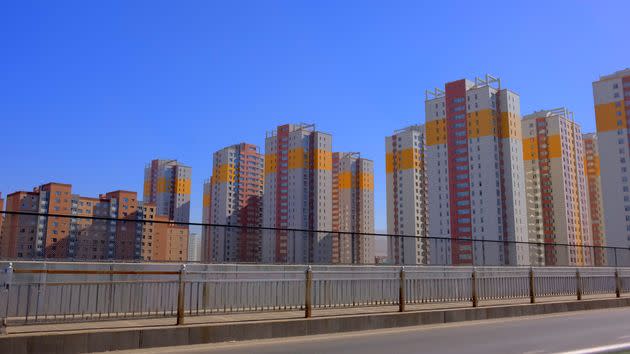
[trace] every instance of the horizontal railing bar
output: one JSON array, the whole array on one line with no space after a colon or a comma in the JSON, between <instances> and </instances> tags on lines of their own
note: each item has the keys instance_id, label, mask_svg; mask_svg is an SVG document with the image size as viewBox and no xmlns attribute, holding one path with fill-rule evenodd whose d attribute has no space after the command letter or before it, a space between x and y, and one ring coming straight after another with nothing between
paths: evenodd
<instances>
[{"instance_id":1,"label":"horizontal railing bar","mask_svg":"<svg viewBox=\"0 0 630 354\"><path fill-rule=\"evenodd\" d=\"M32 274L57 274L80 275L177 275L180 273L177 271L122 271L100 270L62 270L40 269L14 269L13 272L15 273Z\"/></svg>"}]
</instances>

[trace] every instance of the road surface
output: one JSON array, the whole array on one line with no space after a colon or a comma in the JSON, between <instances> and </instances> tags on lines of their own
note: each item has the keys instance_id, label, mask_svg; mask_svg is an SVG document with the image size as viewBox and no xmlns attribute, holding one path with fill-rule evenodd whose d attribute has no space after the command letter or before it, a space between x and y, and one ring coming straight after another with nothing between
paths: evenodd
<instances>
[{"instance_id":1,"label":"road surface","mask_svg":"<svg viewBox=\"0 0 630 354\"><path fill-rule=\"evenodd\" d=\"M202 353L222 354L247 353L263 354L272 353L358 353L362 354L427 353L467 353L494 354L523 353L532 354L555 353L630 342L630 308L585 311L539 316L519 317L506 319L465 322L427 326L418 326L379 330L265 340L183 346L131 351L126 353L185 353L189 354Z\"/></svg>"}]
</instances>

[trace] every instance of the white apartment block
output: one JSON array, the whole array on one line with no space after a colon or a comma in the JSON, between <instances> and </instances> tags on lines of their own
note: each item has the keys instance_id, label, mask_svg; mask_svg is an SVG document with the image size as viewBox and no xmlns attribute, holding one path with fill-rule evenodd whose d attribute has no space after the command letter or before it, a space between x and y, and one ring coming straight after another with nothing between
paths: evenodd
<instances>
[{"instance_id":1,"label":"white apartment block","mask_svg":"<svg viewBox=\"0 0 630 354\"><path fill-rule=\"evenodd\" d=\"M397 264L427 264L429 260L428 232L427 215L427 180L425 167L425 136L424 125L415 125L397 131L385 139L386 153L387 234L392 235L404 235L405 237L389 236L388 241L388 258L390 262Z\"/></svg>"},{"instance_id":2,"label":"white apartment block","mask_svg":"<svg viewBox=\"0 0 630 354\"><path fill-rule=\"evenodd\" d=\"M263 226L284 229L314 230L310 232L304 232L281 230L264 231L262 238L262 261L270 263L330 263L332 259L332 236L330 232L332 228L332 135L317 131L313 125L301 124L288 124L280 126L275 130L267 134L265 142L265 168L263 206Z\"/></svg>"},{"instance_id":3,"label":"white apartment block","mask_svg":"<svg viewBox=\"0 0 630 354\"><path fill-rule=\"evenodd\" d=\"M485 78L472 81L465 79L447 83L444 89L436 89L428 94L425 102L426 132L425 166L427 175L429 215L429 236L443 239L430 247L431 264L462 264L517 265L529 263L528 246L506 243L512 241L526 242L528 238L520 115L520 100L517 94L500 86L500 80L487 75Z\"/></svg>"},{"instance_id":4,"label":"white apartment block","mask_svg":"<svg viewBox=\"0 0 630 354\"><path fill-rule=\"evenodd\" d=\"M630 247L630 170L630 132L628 128L630 124L630 68L602 77L593 84L593 91L595 108L598 144L602 185L602 199L603 199L606 240L608 246L627 248ZM630 254L626 252L618 252L618 265L630 266Z\"/></svg>"},{"instance_id":5,"label":"white apartment block","mask_svg":"<svg viewBox=\"0 0 630 354\"><path fill-rule=\"evenodd\" d=\"M588 191L586 180L584 145L580 126L574 121L572 113L565 108L538 111L524 117L522 121L523 147L523 154L526 177L529 242L548 245L530 246L530 262L535 265L562 265L566 266L585 265L592 265L593 259L592 248L582 246L592 246L592 233L589 214ZM548 246L553 243L569 245Z\"/></svg>"}]
</instances>

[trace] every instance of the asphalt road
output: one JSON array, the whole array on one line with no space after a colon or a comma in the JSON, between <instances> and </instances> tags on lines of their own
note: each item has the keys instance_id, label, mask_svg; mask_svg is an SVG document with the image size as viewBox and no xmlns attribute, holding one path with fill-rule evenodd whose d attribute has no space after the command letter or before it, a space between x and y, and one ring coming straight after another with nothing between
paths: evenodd
<instances>
[{"instance_id":1,"label":"asphalt road","mask_svg":"<svg viewBox=\"0 0 630 354\"><path fill-rule=\"evenodd\" d=\"M523 317L506 319L466 322L428 326L421 326L358 332L277 339L172 347L133 351L127 353L222 353L253 353L257 354L276 353L353 353L367 354L386 353L467 353L494 354L525 353L532 354L555 353L630 342L630 308L587 311L540 316Z\"/></svg>"}]
</instances>

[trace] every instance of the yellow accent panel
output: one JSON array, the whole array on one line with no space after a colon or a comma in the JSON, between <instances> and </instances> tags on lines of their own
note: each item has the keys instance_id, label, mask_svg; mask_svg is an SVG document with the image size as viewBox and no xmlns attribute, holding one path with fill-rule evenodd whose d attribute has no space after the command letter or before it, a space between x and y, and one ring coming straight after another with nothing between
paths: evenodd
<instances>
[{"instance_id":1,"label":"yellow accent panel","mask_svg":"<svg viewBox=\"0 0 630 354\"><path fill-rule=\"evenodd\" d=\"M491 136L496 136L496 120L494 116L493 111L489 109L485 109L480 111L470 113L467 119L467 125L469 138L477 138Z\"/></svg>"},{"instance_id":2,"label":"yellow accent panel","mask_svg":"<svg viewBox=\"0 0 630 354\"><path fill-rule=\"evenodd\" d=\"M188 195L191 193L191 180L187 179L176 179L175 184L175 192L179 194L183 194Z\"/></svg>"},{"instance_id":3,"label":"yellow accent panel","mask_svg":"<svg viewBox=\"0 0 630 354\"><path fill-rule=\"evenodd\" d=\"M393 153L386 153L386 173L393 173L394 169Z\"/></svg>"},{"instance_id":4,"label":"yellow accent panel","mask_svg":"<svg viewBox=\"0 0 630 354\"><path fill-rule=\"evenodd\" d=\"M621 129L627 129L626 117L625 112L624 105L625 104L621 103L620 107L616 107L616 102L613 102L605 104L600 104L595 106L597 132L603 132ZM621 125L616 124L619 121L621 121ZM621 115L617 115L617 112L621 112Z\"/></svg>"},{"instance_id":5,"label":"yellow accent panel","mask_svg":"<svg viewBox=\"0 0 630 354\"><path fill-rule=\"evenodd\" d=\"M275 154L265 154L264 159L264 164L265 174L274 173L277 171L277 155Z\"/></svg>"},{"instance_id":6,"label":"yellow accent panel","mask_svg":"<svg viewBox=\"0 0 630 354\"><path fill-rule=\"evenodd\" d=\"M304 154L303 148L295 148L288 151L288 168L291 169L295 169L304 168L306 167L305 163Z\"/></svg>"},{"instance_id":7,"label":"yellow accent panel","mask_svg":"<svg viewBox=\"0 0 630 354\"><path fill-rule=\"evenodd\" d=\"M225 164L217 166L214 169L212 179L213 177L213 183L223 183L234 180L234 171L235 171L234 167L230 167L229 164Z\"/></svg>"},{"instance_id":8,"label":"yellow accent panel","mask_svg":"<svg viewBox=\"0 0 630 354\"><path fill-rule=\"evenodd\" d=\"M369 173L365 172L360 174L359 183L359 189L373 190L374 188L374 177L372 173Z\"/></svg>"},{"instance_id":9,"label":"yellow accent panel","mask_svg":"<svg viewBox=\"0 0 630 354\"><path fill-rule=\"evenodd\" d=\"M388 173L392 173L396 167L393 167L397 164L398 170L403 170L412 169L418 167L422 167L422 162L418 153L415 153L413 148L408 148L395 152L397 153L387 153L387 164L386 168Z\"/></svg>"},{"instance_id":10,"label":"yellow accent panel","mask_svg":"<svg viewBox=\"0 0 630 354\"><path fill-rule=\"evenodd\" d=\"M405 149L400 152L400 168L401 170L405 170L414 168L414 161L415 163L414 154L414 149L412 148L407 148L409 149Z\"/></svg>"},{"instance_id":11,"label":"yellow accent panel","mask_svg":"<svg viewBox=\"0 0 630 354\"><path fill-rule=\"evenodd\" d=\"M521 123L520 118L517 114L510 112L501 112L501 134L500 138L519 138L523 135L521 135Z\"/></svg>"},{"instance_id":12,"label":"yellow accent panel","mask_svg":"<svg viewBox=\"0 0 630 354\"><path fill-rule=\"evenodd\" d=\"M548 158L558 158L562 156L562 151L560 135L556 134L557 135L551 135L547 137L547 144Z\"/></svg>"},{"instance_id":13,"label":"yellow accent panel","mask_svg":"<svg viewBox=\"0 0 630 354\"><path fill-rule=\"evenodd\" d=\"M209 207L211 204L211 195L209 194L204 194L203 197L203 207Z\"/></svg>"},{"instance_id":14,"label":"yellow accent panel","mask_svg":"<svg viewBox=\"0 0 630 354\"><path fill-rule=\"evenodd\" d=\"M430 121L426 123L426 137L427 145L430 146L441 144L446 144L446 119L437 119L439 120Z\"/></svg>"},{"instance_id":15,"label":"yellow accent panel","mask_svg":"<svg viewBox=\"0 0 630 354\"><path fill-rule=\"evenodd\" d=\"M170 192L170 187L167 180L163 177L159 177L157 181L157 192L159 193L163 193Z\"/></svg>"},{"instance_id":16,"label":"yellow accent panel","mask_svg":"<svg viewBox=\"0 0 630 354\"><path fill-rule=\"evenodd\" d=\"M145 180L144 183L144 189L143 187L144 196L149 196L151 192L150 184L149 180Z\"/></svg>"},{"instance_id":17,"label":"yellow accent panel","mask_svg":"<svg viewBox=\"0 0 630 354\"><path fill-rule=\"evenodd\" d=\"M327 170L332 171L332 153L333 152L319 149L315 149L313 155L314 161L313 168L320 170Z\"/></svg>"},{"instance_id":18,"label":"yellow accent panel","mask_svg":"<svg viewBox=\"0 0 630 354\"><path fill-rule=\"evenodd\" d=\"M352 173L348 171L343 171L345 172L340 172L338 178L339 184L339 189L351 189L352 187Z\"/></svg>"},{"instance_id":19,"label":"yellow accent panel","mask_svg":"<svg viewBox=\"0 0 630 354\"><path fill-rule=\"evenodd\" d=\"M538 142L537 138L533 137L531 138L524 138L522 142L523 146L523 159L526 161L534 160L538 159Z\"/></svg>"}]
</instances>

